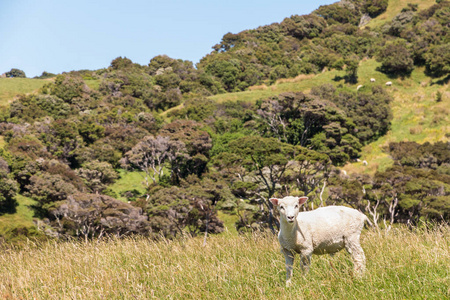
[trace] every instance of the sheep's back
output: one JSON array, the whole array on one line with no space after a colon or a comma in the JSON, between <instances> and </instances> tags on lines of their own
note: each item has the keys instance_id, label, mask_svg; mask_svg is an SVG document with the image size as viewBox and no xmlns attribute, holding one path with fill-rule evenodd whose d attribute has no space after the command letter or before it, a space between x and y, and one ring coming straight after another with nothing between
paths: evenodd
<instances>
[{"instance_id":1,"label":"sheep's back","mask_svg":"<svg viewBox=\"0 0 450 300\"><path fill-rule=\"evenodd\" d=\"M365 216L357 210L342 206L328 206L311 211L299 213L297 219L301 232L305 239L310 241L314 249L314 253L319 254L336 252L340 250L344 247L344 239L348 239L356 236L359 238L360 233L364 225Z\"/></svg>"}]
</instances>

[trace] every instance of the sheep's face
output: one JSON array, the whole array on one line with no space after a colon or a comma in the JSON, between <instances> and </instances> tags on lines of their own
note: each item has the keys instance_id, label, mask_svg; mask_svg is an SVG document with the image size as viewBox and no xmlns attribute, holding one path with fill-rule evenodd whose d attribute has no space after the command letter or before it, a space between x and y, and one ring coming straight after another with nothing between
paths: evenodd
<instances>
[{"instance_id":1,"label":"sheep's face","mask_svg":"<svg viewBox=\"0 0 450 300\"><path fill-rule=\"evenodd\" d=\"M293 223L296 219L297 216L299 212L300 206L305 203L308 198L309 197L298 197L288 196L281 199L273 198L270 199L270 200L274 206L277 206L280 213L281 218L288 222L289 223Z\"/></svg>"}]
</instances>

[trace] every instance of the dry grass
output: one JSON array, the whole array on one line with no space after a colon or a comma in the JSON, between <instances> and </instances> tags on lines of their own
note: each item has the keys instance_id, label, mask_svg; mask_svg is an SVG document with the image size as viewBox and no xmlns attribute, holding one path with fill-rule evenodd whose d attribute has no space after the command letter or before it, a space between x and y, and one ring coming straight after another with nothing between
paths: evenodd
<instances>
[{"instance_id":1,"label":"dry grass","mask_svg":"<svg viewBox=\"0 0 450 300\"><path fill-rule=\"evenodd\" d=\"M252 91L259 90L266 90L268 89L267 85L263 84L262 85L258 85L249 87L248 90Z\"/></svg>"},{"instance_id":2,"label":"dry grass","mask_svg":"<svg viewBox=\"0 0 450 300\"><path fill-rule=\"evenodd\" d=\"M305 277L301 276L298 260L294 269L293 286L287 289L284 284L285 276L284 264L277 240L273 235L234 236L226 234L209 238L207 245L203 247L201 238L154 242L143 238L133 238L84 243L77 242L33 244L29 243L20 249L4 249L0 257L0 294L5 299L221 299L423 299L448 299L450 295L450 230L448 226L442 226L429 230L411 231L402 227L394 229L388 233L369 230L362 233L362 244L367 256L367 274L361 279L353 277L350 256L343 252L333 256L314 256L310 274ZM335 268L330 268L331 261Z\"/></svg>"},{"instance_id":3,"label":"dry grass","mask_svg":"<svg viewBox=\"0 0 450 300\"><path fill-rule=\"evenodd\" d=\"M420 126L411 127L410 130L410 134L413 135L417 134L421 134L423 130L422 126L418 125Z\"/></svg>"},{"instance_id":4,"label":"dry grass","mask_svg":"<svg viewBox=\"0 0 450 300\"><path fill-rule=\"evenodd\" d=\"M314 78L317 75L313 74L301 74L293 78L285 78L276 80L275 84L288 83L294 83Z\"/></svg>"}]
</instances>

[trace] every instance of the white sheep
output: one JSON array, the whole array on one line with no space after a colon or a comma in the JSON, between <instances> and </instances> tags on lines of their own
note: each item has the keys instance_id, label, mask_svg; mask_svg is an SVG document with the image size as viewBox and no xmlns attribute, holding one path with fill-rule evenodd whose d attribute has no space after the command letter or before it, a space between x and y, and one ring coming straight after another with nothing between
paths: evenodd
<instances>
[{"instance_id":1,"label":"white sheep","mask_svg":"<svg viewBox=\"0 0 450 300\"><path fill-rule=\"evenodd\" d=\"M387 83L386 81L386 86L391 86L392 84L391 80L390 82L389 80Z\"/></svg>"},{"instance_id":2,"label":"white sheep","mask_svg":"<svg viewBox=\"0 0 450 300\"><path fill-rule=\"evenodd\" d=\"M360 244L360 235L366 221L370 223L367 217L360 212L354 209L342 206L331 206L319 208L315 210L306 212L299 212L300 206L305 203L308 197L298 197L288 196L281 199L271 198L270 200L274 206L277 206L280 212L280 231L278 237L281 246L281 250L285 257L286 267L286 285L290 286L293 269L294 253L300 253L302 269L306 275L309 269L312 254L333 254L345 248L351 255L354 265L355 273L359 275L365 271L365 257L364 252Z\"/></svg>"},{"instance_id":3,"label":"white sheep","mask_svg":"<svg viewBox=\"0 0 450 300\"><path fill-rule=\"evenodd\" d=\"M357 91L364 86L362 85L358 85L357 87Z\"/></svg>"},{"instance_id":4,"label":"white sheep","mask_svg":"<svg viewBox=\"0 0 450 300\"><path fill-rule=\"evenodd\" d=\"M375 78L371 78L370 81L371 82L376 82Z\"/></svg>"}]
</instances>

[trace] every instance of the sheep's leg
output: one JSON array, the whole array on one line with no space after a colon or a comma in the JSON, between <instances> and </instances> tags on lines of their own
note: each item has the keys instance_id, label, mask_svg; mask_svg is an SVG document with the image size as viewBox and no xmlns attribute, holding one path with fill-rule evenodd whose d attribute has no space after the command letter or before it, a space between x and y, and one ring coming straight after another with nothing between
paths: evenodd
<instances>
[{"instance_id":1,"label":"sheep's leg","mask_svg":"<svg viewBox=\"0 0 450 300\"><path fill-rule=\"evenodd\" d=\"M360 244L359 238L359 234L358 236L351 238L346 239L345 244L346 251L349 252L352 258L354 265L354 270L356 274L360 276L364 273L365 269L365 263L366 261L364 252Z\"/></svg>"},{"instance_id":2,"label":"sheep's leg","mask_svg":"<svg viewBox=\"0 0 450 300\"><path fill-rule=\"evenodd\" d=\"M302 252L301 255L301 264L302 270L304 275L308 274L311 261L312 251L310 252Z\"/></svg>"},{"instance_id":3,"label":"sheep's leg","mask_svg":"<svg viewBox=\"0 0 450 300\"><path fill-rule=\"evenodd\" d=\"M294 259L294 255L290 250L283 248L282 251L285 257L286 275L286 286L289 286L291 283L291 276L292 278Z\"/></svg>"}]
</instances>

